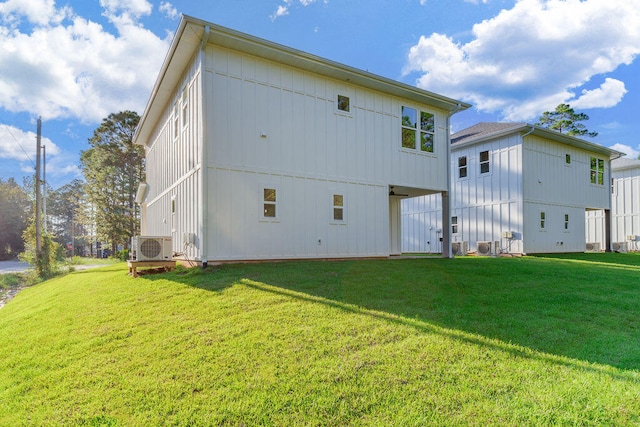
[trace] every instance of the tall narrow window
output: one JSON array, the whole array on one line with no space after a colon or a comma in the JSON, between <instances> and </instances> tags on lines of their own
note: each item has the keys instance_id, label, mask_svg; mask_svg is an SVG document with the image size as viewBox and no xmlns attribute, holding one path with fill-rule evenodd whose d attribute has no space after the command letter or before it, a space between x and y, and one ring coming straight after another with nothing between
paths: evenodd
<instances>
[{"instance_id":1,"label":"tall narrow window","mask_svg":"<svg viewBox=\"0 0 640 427\"><path fill-rule=\"evenodd\" d=\"M189 107L188 89L186 86L183 90L182 95L182 126L185 127L188 123L188 118L189 112L188 105Z\"/></svg>"},{"instance_id":2,"label":"tall narrow window","mask_svg":"<svg viewBox=\"0 0 640 427\"><path fill-rule=\"evenodd\" d=\"M543 230L545 229L546 221L546 216L545 212L540 212L540 229Z\"/></svg>"},{"instance_id":3,"label":"tall narrow window","mask_svg":"<svg viewBox=\"0 0 640 427\"><path fill-rule=\"evenodd\" d=\"M467 177L467 156L463 156L458 158L459 178L463 178Z\"/></svg>"},{"instance_id":4,"label":"tall narrow window","mask_svg":"<svg viewBox=\"0 0 640 427\"><path fill-rule=\"evenodd\" d=\"M604 160L595 158L596 157L590 157L590 182L593 184L604 185Z\"/></svg>"},{"instance_id":5,"label":"tall narrow window","mask_svg":"<svg viewBox=\"0 0 640 427\"><path fill-rule=\"evenodd\" d=\"M452 234L457 234L458 232L458 217L456 216L454 216L451 218Z\"/></svg>"},{"instance_id":6,"label":"tall narrow window","mask_svg":"<svg viewBox=\"0 0 640 427\"><path fill-rule=\"evenodd\" d=\"M615 179L613 178L611 178L611 194L614 195L615 195Z\"/></svg>"},{"instance_id":7,"label":"tall narrow window","mask_svg":"<svg viewBox=\"0 0 640 427\"><path fill-rule=\"evenodd\" d=\"M344 221L344 199L343 195L334 194L333 197L333 220L336 221Z\"/></svg>"},{"instance_id":8,"label":"tall narrow window","mask_svg":"<svg viewBox=\"0 0 640 427\"><path fill-rule=\"evenodd\" d=\"M565 153L565 164L567 164L567 165L571 164L571 155L567 153L566 155Z\"/></svg>"},{"instance_id":9,"label":"tall narrow window","mask_svg":"<svg viewBox=\"0 0 640 427\"><path fill-rule=\"evenodd\" d=\"M564 230L567 231L569 230L569 216L570 215L566 214L564 216Z\"/></svg>"},{"instance_id":10,"label":"tall narrow window","mask_svg":"<svg viewBox=\"0 0 640 427\"><path fill-rule=\"evenodd\" d=\"M402 109L402 148L416 149L416 139L417 117L417 113L415 109L403 106Z\"/></svg>"},{"instance_id":11,"label":"tall narrow window","mask_svg":"<svg viewBox=\"0 0 640 427\"><path fill-rule=\"evenodd\" d=\"M266 218L276 218L276 189L264 188L263 193L263 216Z\"/></svg>"},{"instance_id":12,"label":"tall narrow window","mask_svg":"<svg viewBox=\"0 0 640 427\"><path fill-rule=\"evenodd\" d=\"M418 149L423 152L434 152L435 128L435 116L429 112L421 111L403 105L402 110L402 147L410 149Z\"/></svg>"},{"instance_id":13,"label":"tall narrow window","mask_svg":"<svg viewBox=\"0 0 640 427\"><path fill-rule=\"evenodd\" d=\"M176 197L172 195L171 202L171 224L172 232L176 232Z\"/></svg>"},{"instance_id":14,"label":"tall narrow window","mask_svg":"<svg viewBox=\"0 0 640 427\"><path fill-rule=\"evenodd\" d=\"M177 101L174 105L173 118L173 134L175 140L179 135L179 109Z\"/></svg>"},{"instance_id":15,"label":"tall narrow window","mask_svg":"<svg viewBox=\"0 0 640 427\"><path fill-rule=\"evenodd\" d=\"M480 172L481 174L488 173L490 170L490 162L489 151L484 151L480 152Z\"/></svg>"}]
</instances>

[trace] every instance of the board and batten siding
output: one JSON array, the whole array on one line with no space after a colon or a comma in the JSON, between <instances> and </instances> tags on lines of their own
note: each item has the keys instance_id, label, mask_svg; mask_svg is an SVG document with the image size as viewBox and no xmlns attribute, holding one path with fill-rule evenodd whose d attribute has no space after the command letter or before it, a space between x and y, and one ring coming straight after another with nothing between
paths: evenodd
<instances>
[{"instance_id":1,"label":"board and batten siding","mask_svg":"<svg viewBox=\"0 0 640 427\"><path fill-rule=\"evenodd\" d=\"M640 242L627 240L627 236L640 236L640 166L637 167L621 169L612 171L613 183L612 208L612 242L628 242L629 250L640 251Z\"/></svg>"},{"instance_id":2,"label":"board and batten siding","mask_svg":"<svg viewBox=\"0 0 640 427\"><path fill-rule=\"evenodd\" d=\"M457 218L456 232L452 232L452 241L468 242L469 251L476 251L478 241L500 242L500 247L509 252L522 252L522 240L518 239L508 242L502 238L502 232L511 231L522 234L522 191L521 148L520 135L511 135L485 143L452 148L451 159L451 216ZM430 195L412 199L403 200L403 250L410 252L438 252L442 250L439 239L442 235L440 217L441 219L442 200L440 195ZM489 151L489 173L480 173L480 152ZM461 178L459 174L458 159L465 156L467 160L467 176Z\"/></svg>"},{"instance_id":3,"label":"board and batten siding","mask_svg":"<svg viewBox=\"0 0 640 427\"><path fill-rule=\"evenodd\" d=\"M201 150L202 118L200 106L200 64L199 57L195 55L182 79L180 85L176 87L170 103L166 105L160 121L155 128L151 141L146 147L147 182L149 187L144 206L144 216L142 234L152 236L172 236L173 250L178 253L184 253L189 259L198 258L200 248L197 240L191 245L183 245L183 233L197 233L201 218L199 206L201 190Z\"/></svg>"},{"instance_id":4,"label":"board and batten siding","mask_svg":"<svg viewBox=\"0 0 640 427\"><path fill-rule=\"evenodd\" d=\"M206 214L209 230L206 257L211 260L367 256L386 256L390 250L390 216L389 185L407 186L432 191L446 191L446 112L430 106L407 103L396 97L214 45L206 47L205 80L209 90L204 99L206 113L208 197ZM401 145L401 105L433 113L435 118L434 154L404 149ZM266 187L276 189L277 218L263 219L263 191ZM344 221L332 221L334 193L344 197ZM337 109L337 95L349 96L350 112L344 112Z\"/></svg>"}]
</instances>

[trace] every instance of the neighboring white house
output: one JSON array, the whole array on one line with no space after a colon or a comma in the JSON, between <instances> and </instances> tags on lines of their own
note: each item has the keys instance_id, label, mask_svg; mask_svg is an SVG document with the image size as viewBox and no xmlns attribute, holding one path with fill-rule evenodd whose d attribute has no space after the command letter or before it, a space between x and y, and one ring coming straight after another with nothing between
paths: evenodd
<instances>
[{"instance_id":1,"label":"neighboring white house","mask_svg":"<svg viewBox=\"0 0 640 427\"><path fill-rule=\"evenodd\" d=\"M467 104L197 19L183 16L133 140L146 148L147 190L139 197L142 207L142 235L173 237L173 250L202 263L241 260L388 256L401 253L400 200L404 197L447 193L450 142L449 119L453 113L468 108ZM448 225L448 215L441 221Z\"/></svg>"},{"instance_id":2,"label":"neighboring white house","mask_svg":"<svg viewBox=\"0 0 640 427\"><path fill-rule=\"evenodd\" d=\"M622 154L608 148L537 126L524 123L480 123L452 135L451 160L451 231L455 249L473 251L486 254L511 253L583 252L587 247L587 211L599 211L604 225L610 216L610 161ZM441 236L447 232L446 225L440 222L440 200L436 195L403 201L402 212L403 234L403 252L438 252L442 250ZM597 237L603 251L610 240L607 227L601 226Z\"/></svg>"},{"instance_id":3,"label":"neighboring white house","mask_svg":"<svg viewBox=\"0 0 640 427\"><path fill-rule=\"evenodd\" d=\"M612 205L611 209L612 243L612 249L618 251L636 251L640 250L640 160L628 159L617 159L612 162Z\"/></svg>"}]
</instances>

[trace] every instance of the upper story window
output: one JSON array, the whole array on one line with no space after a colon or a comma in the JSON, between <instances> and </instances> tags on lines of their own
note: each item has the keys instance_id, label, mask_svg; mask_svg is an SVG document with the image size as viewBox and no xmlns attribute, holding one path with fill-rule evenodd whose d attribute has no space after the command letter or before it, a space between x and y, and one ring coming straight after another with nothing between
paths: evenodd
<instances>
[{"instance_id":1,"label":"upper story window","mask_svg":"<svg viewBox=\"0 0 640 427\"><path fill-rule=\"evenodd\" d=\"M179 122L180 118L179 113L179 107L177 101L174 105L173 118L173 136L175 140L179 135Z\"/></svg>"},{"instance_id":2,"label":"upper story window","mask_svg":"<svg viewBox=\"0 0 640 427\"><path fill-rule=\"evenodd\" d=\"M480 164L480 173L482 174L491 172L490 171L490 160L489 151L482 151L479 158Z\"/></svg>"},{"instance_id":3,"label":"upper story window","mask_svg":"<svg viewBox=\"0 0 640 427\"><path fill-rule=\"evenodd\" d=\"M571 163L571 155L569 154L565 154L565 163L566 165L570 165Z\"/></svg>"},{"instance_id":4,"label":"upper story window","mask_svg":"<svg viewBox=\"0 0 640 427\"><path fill-rule=\"evenodd\" d=\"M342 95L338 95L337 98L337 108L339 111L346 112L350 112L350 98L347 96Z\"/></svg>"},{"instance_id":5,"label":"upper story window","mask_svg":"<svg viewBox=\"0 0 640 427\"><path fill-rule=\"evenodd\" d=\"M336 221L344 221L344 196L342 195L334 194L333 197L333 220Z\"/></svg>"},{"instance_id":6,"label":"upper story window","mask_svg":"<svg viewBox=\"0 0 640 427\"><path fill-rule=\"evenodd\" d=\"M182 95L182 126L184 127L188 124L189 106L188 88L186 86L183 90Z\"/></svg>"},{"instance_id":7,"label":"upper story window","mask_svg":"<svg viewBox=\"0 0 640 427\"><path fill-rule=\"evenodd\" d=\"M423 152L434 152L435 126L435 118L433 114L408 107L402 105L402 147L409 149L418 149Z\"/></svg>"},{"instance_id":8,"label":"upper story window","mask_svg":"<svg viewBox=\"0 0 640 427\"><path fill-rule=\"evenodd\" d=\"M592 157L590 159L590 182L593 184L604 185L604 160Z\"/></svg>"},{"instance_id":9,"label":"upper story window","mask_svg":"<svg viewBox=\"0 0 640 427\"><path fill-rule=\"evenodd\" d=\"M467 158L466 156L462 156L458 158L458 160L459 178L463 178L467 177Z\"/></svg>"},{"instance_id":10,"label":"upper story window","mask_svg":"<svg viewBox=\"0 0 640 427\"><path fill-rule=\"evenodd\" d=\"M451 219L452 234L457 234L458 232L458 218L457 216L453 216Z\"/></svg>"},{"instance_id":11,"label":"upper story window","mask_svg":"<svg viewBox=\"0 0 640 427\"><path fill-rule=\"evenodd\" d=\"M268 188L263 188L263 216L266 218L276 218L276 189Z\"/></svg>"}]
</instances>

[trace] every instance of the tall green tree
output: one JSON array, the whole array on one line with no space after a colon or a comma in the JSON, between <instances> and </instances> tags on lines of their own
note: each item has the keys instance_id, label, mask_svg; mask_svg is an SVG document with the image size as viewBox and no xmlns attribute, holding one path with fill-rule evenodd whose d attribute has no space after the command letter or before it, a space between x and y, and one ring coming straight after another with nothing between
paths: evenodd
<instances>
[{"instance_id":1,"label":"tall green tree","mask_svg":"<svg viewBox=\"0 0 640 427\"><path fill-rule=\"evenodd\" d=\"M139 233L139 208L135 202L135 196L139 184L145 180L144 163L144 148L133 144L133 136L139 121L139 115L131 110L109 115L94 132L93 136L89 139L90 148L81 153L81 162L86 183L85 188L88 201L94 206L97 236L101 240L111 242L113 252L120 243L127 248L132 236Z\"/></svg>"},{"instance_id":2,"label":"tall green tree","mask_svg":"<svg viewBox=\"0 0 640 427\"><path fill-rule=\"evenodd\" d=\"M6 181L0 179L0 260L15 258L18 254L24 250L24 244L22 236L23 232L27 228L32 211L32 202L24 188L17 184L13 178L10 178Z\"/></svg>"},{"instance_id":3,"label":"tall green tree","mask_svg":"<svg viewBox=\"0 0 640 427\"><path fill-rule=\"evenodd\" d=\"M560 103L553 112L546 111L541 115L536 124L572 136L585 136L594 137L598 135L598 132L590 132L582 122L590 119L586 113L576 113L572 107L568 104Z\"/></svg>"},{"instance_id":4,"label":"tall green tree","mask_svg":"<svg viewBox=\"0 0 640 427\"><path fill-rule=\"evenodd\" d=\"M55 190L51 190L48 194L48 214L50 226L50 231L56 241L66 248L66 243L75 241L74 254L78 254L75 248L91 243L93 223L88 221L84 210L90 209L90 203L86 203L85 184L81 179L76 179Z\"/></svg>"}]
</instances>

